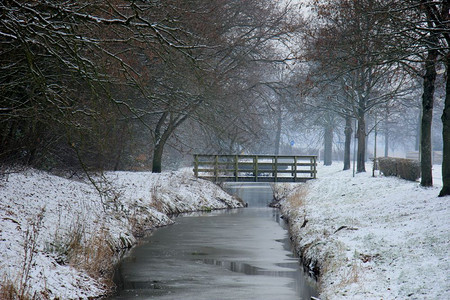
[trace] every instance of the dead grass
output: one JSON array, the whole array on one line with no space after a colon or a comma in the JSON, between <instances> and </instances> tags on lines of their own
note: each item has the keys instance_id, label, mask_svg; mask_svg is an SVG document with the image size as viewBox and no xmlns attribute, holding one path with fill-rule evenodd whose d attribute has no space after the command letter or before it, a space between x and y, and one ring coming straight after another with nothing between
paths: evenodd
<instances>
[{"instance_id":1,"label":"dead grass","mask_svg":"<svg viewBox=\"0 0 450 300\"><path fill-rule=\"evenodd\" d=\"M291 208L296 210L302 208L304 208L304 202L308 192L306 188L302 187L295 190L295 191L288 196L287 200L290 205Z\"/></svg>"},{"instance_id":2,"label":"dead grass","mask_svg":"<svg viewBox=\"0 0 450 300\"><path fill-rule=\"evenodd\" d=\"M0 299L9 300L19 300L36 299L36 296L30 297L29 293L30 287L30 272L35 263L35 259L34 257L37 252L38 244L38 239L42 224L45 212L45 208L42 208L39 213L29 219L28 221L27 227L24 233L22 250L23 250L22 257L21 268L17 278L12 278L4 277L0 283Z\"/></svg>"},{"instance_id":3,"label":"dead grass","mask_svg":"<svg viewBox=\"0 0 450 300\"><path fill-rule=\"evenodd\" d=\"M165 213L166 211L164 203L158 200L159 199L155 199L151 202L150 206L157 210L157 211ZM152 197L153 199L153 195L152 193Z\"/></svg>"},{"instance_id":4,"label":"dead grass","mask_svg":"<svg viewBox=\"0 0 450 300\"><path fill-rule=\"evenodd\" d=\"M68 257L70 265L74 266L77 270L83 270L91 277L96 279L100 278L105 287L113 287L112 277L114 266L113 262L116 253L108 241L109 235L106 230L101 230L101 231L83 244L80 239L73 239L73 243L70 245L70 249Z\"/></svg>"},{"instance_id":5,"label":"dead grass","mask_svg":"<svg viewBox=\"0 0 450 300\"><path fill-rule=\"evenodd\" d=\"M7 278L4 278L0 283L0 299L9 300L26 300L30 299L28 297L24 297L20 298L20 294L17 290L13 282Z\"/></svg>"},{"instance_id":6,"label":"dead grass","mask_svg":"<svg viewBox=\"0 0 450 300\"><path fill-rule=\"evenodd\" d=\"M17 289L15 284L11 281L8 279L4 279L4 280L0 282L0 299L3 300L38 300L36 299L42 300L51 299L46 291L42 292L40 296L35 295L31 296L27 294L23 294Z\"/></svg>"},{"instance_id":7,"label":"dead grass","mask_svg":"<svg viewBox=\"0 0 450 300\"><path fill-rule=\"evenodd\" d=\"M360 278L360 274L361 266L359 262L355 260L351 263L351 264L343 274L341 280L339 284L340 288L350 284L356 283L358 282Z\"/></svg>"},{"instance_id":8,"label":"dead grass","mask_svg":"<svg viewBox=\"0 0 450 300\"><path fill-rule=\"evenodd\" d=\"M304 220L302 226L301 224L302 229L306 225L307 221L306 216L307 214L305 206L305 199L307 195L308 191L305 187L300 187L290 194L288 195L287 200L288 203L291 211L290 216L291 214L291 218L295 219L299 217L303 217Z\"/></svg>"},{"instance_id":9,"label":"dead grass","mask_svg":"<svg viewBox=\"0 0 450 300\"><path fill-rule=\"evenodd\" d=\"M64 238L58 237L50 244L47 247L46 251L52 252L58 254L58 263L63 264L67 264L97 280L103 284L105 289L113 286L112 278L114 267L114 261L116 252L108 241L110 240L109 233L106 229L100 229L88 239L86 239L86 233L82 221L78 220L72 227L70 231Z\"/></svg>"},{"instance_id":10,"label":"dead grass","mask_svg":"<svg viewBox=\"0 0 450 300\"><path fill-rule=\"evenodd\" d=\"M151 188L151 201L150 206L154 208L158 211L164 213L168 213L166 207L163 202L159 200L159 195L160 195L163 188L161 184L157 181L158 182L155 182Z\"/></svg>"}]
</instances>

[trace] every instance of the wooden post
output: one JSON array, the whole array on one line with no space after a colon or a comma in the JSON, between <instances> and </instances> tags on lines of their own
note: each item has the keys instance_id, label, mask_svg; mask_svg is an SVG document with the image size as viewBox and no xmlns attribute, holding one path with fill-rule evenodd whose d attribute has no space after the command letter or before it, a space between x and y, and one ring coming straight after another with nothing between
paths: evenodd
<instances>
[{"instance_id":1,"label":"wooden post","mask_svg":"<svg viewBox=\"0 0 450 300\"><path fill-rule=\"evenodd\" d=\"M234 169L235 181L238 182L238 168L239 162L238 164L239 159L238 155L235 155L235 165Z\"/></svg>"},{"instance_id":2,"label":"wooden post","mask_svg":"<svg viewBox=\"0 0 450 300\"><path fill-rule=\"evenodd\" d=\"M199 166L198 156L196 153L194 156L194 174L197 179L198 177L198 164Z\"/></svg>"},{"instance_id":3,"label":"wooden post","mask_svg":"<svg viewBox=\"0 0 450 300\"><path fill-rule=\"evenodd\" d=\"M253 158L254 166L254 170L255 182L258 182L258 156L254 156Z\"/></svg>"},{"instance_id":4,"label":"wooden post","mask_svg":"<svg viewBox=\"0 0 450 300\"><path fill-rule=\"evenodd\" d=\"M317 166L316 157L314 157L314 179L316 179L317 175Z\"/></svg>"},{"instance_id":5,"label":"wooden post","mask_svg":"<svg viewBox=\"0 0 450 300\"><path fill-rule=\"evenodd\" d=\"M297 180L297 156L294 156L294 167L293 165L294 175L293 173L294 177L294 182L298 181Z\"/></svg>"},{"instance_id":6,"label":"wooden post","mask_svg":"<svg viewBox=\"0 0 450 300\"><path fill-rule=\"evenodd\" d=\"M274 181L277 182L278 170L278 158L279 157L275 156L275 168L274 177Z\"/></svg>"},{"instance_id":7,"label":"wooden post","mask_svg":"<svg viewBox=\"0 0 450 300\"><path fill-rule=\"evenodd\" d=\"M311 158L311 162L312 164L311 169L313 170L313 174L312 172L311 176L314 180L315 178L316 180L316 158L315 156Z\"/></svg>"},{"instance_id":8,"label":"wooden post","mask_svg":"<svg viewBox=\"0 0 450 300\"><path fill-rule=\"evenodd\" d=\"M215 155L215 162L214 169L215 181L218 182L218 155Z\"/></svg>"}]
</instances>

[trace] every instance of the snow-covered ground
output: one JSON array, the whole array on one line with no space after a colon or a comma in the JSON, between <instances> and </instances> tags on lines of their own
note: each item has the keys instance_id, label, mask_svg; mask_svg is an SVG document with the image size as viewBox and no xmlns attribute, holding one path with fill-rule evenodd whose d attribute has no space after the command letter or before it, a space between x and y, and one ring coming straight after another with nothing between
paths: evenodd
<instances>
[{"instance_id":1,"label":"snow-covered ground","mask_svg":"<svg viewBox=\"0 0 450 300\"><path fill-rule=\"evenodd\" d=\"M98 180L98 186L104 193L102 198L92 184L77 180L70 180L32 169L0 179L0 299L8 298L12 293L32 295L37 299L72 299L96 297L106 293L107 285L98 277L108 271L117 252L132 245L149 229L172 223L167 214L181 212L238 207L243 205L211 183L193 178L190 170L158 174L135 172L113 172ZM421 188L418 183L382 176L372 177L369 164L366 172L352 177L352 171L341 171L341 165L336 163L330 167L318 166L318 179L304 184L281 184L276 187L288 196L282 202L283 214L289 217L291 233L300 253L311 268L317 267L320 271L321 299L450 299L450 220L449 197L437 198L441 183L439 166L435 166L435 188Z\"/></svg>"},{"instance_id":2,"label":"snow-covered ground","mask_svg":"<svg viewBox=\"0 0 450 300\"><path fill-rule=\"evenodd\" d=\"M138 237L146 233L149 229L173 223L167 214L193 211L242 207L242 203L229 195L210 182L195 179L188 170L158 174L139 172L116 172L106 173L102 179L97 178L97 186L102 192L102 198L92 184L79 180L70 180L32 169L28 169L0 179L0 300L26 295L39 299L84 299L105 295L108 287L100 276L110 271L118 252L136 243Z\"/></svg>"},{"instance_id":3,"label":"snow-covered ground","mask_svg":"<svg viewBox=\"0 0 450 300\"><path fill-rule=\"evenodd\" d=\"M442 183L440 166L434 166L434 188L421 188L418 182L411 182L397 178L380 176L372 177L371 165L367 165L367 173L361 173L352 178L352 171L341 171L342 165L336 162L331 167L318 166L318 179L310 181L305 184L279 185L276 188L287 196L281 203L283 214L289 218L291 233L299 253L310 267L320 270L320 285L321 299L450 299L450 216L449 197L437 198Z\"/></svg>"}]
</instances>

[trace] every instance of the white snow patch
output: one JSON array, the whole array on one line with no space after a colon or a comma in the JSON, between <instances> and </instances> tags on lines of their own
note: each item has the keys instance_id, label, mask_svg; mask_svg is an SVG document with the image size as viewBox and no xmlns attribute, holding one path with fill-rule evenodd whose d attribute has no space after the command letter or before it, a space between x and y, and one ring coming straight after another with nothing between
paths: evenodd
<instances>
[{"instance_id":1,"label":"white snow patch","mask_svg":"<svg viewBox=\"0 0 450 300\"><path fill-rule=\"evenodd\" d=\"M242 203L229 195L212 183L194 178L189 170L158 174L143 172L111 172L104 174L104 178L97 181L107 197L101 197L92 184L51 175L41 171L31 169L26 171L11 174L0 181L0 284L12 283L19 292L24 291L31 296L35 295L39 299L84 299L105 295L106 289L99 279L88 276L82 267L72 265L67 259L67 250L72 242L77 241L83 245L90 245L89 241L96 238L116 251L127 248L136 243L136 234L142 234L148 229L173 223L167 214L191 211L242 207Z\"/></svg>"},{"instance_id":2,"label":"white snow patch","mask_svg":"<svg viewBox=\"0 0 450 300\"><path fill-rule=\"evenodd\" d=\"M287 198L281 201L283 214L290 218L290 229L297 247L305 262L310 263L310 267L319 266L320 272L321 299L450 299L450 262L449 258L450 240L450 220L449 197L437 197L442 184L439 166L434 166L434 175L435 188L421 188L418 182L411 182L397 178L380 176L372 177L371 165L366 166L367 173L360 173L352 178L352 171L342 171L341 163L328 167L318 166L318 179L302 184L291 185ZM294 200L294 194L302 194L300 202Z\"/></svg>"}]
</instances>

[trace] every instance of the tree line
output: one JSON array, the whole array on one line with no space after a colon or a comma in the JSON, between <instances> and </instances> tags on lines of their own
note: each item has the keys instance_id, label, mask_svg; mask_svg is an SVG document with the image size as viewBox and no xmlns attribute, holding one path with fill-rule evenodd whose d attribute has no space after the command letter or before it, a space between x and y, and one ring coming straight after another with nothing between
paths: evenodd
<instances>
[{"instance_id":1,"label":"tree line","mask_svg":"<svg viewBox=\"0 0 450 300\"><path fill-rule=\"evenodd\" d=\"M274 41L286 38L295 28L295 21L287 23L288 8L279 6L270 1L119 1L18 1L2 1L0 27L1 96L0 113L0 159L4 164L19 163L47 169L74 167L96 170L101 169L151 168L154 172L161 172L163 155L166 145L182 148L183 143L192 151L201 146L203 140L211 141L205 148L235 150L255 143L263 128L260 108L256 104L267 65L275 61Z\"/></svg>"},{"instance_id":2,"label":"tree line","mask_svg":"<svg viewBox=\"0 0 450 300\"><path fill-rule=\"evenodd\" d=\"M442 101L443 188L440 195L450 194L450 149L449 14L449 1L409 0L405 1L329 0L295 2L220 0L176 0L38 1L5 0L0 5L0 161L3 166L19 164L50 170L65 168L92 170L150 169L155 173L189 152L235 153L244 151L281 153L283 128L306 133L313 124L324 127L325 163L331 163L332 137L338 128L344 132L344 169L350 168L350 147L353 134L357 137L357 172L364 172L367 153L367 136L381 127L384 135L386 156L393 122L417 127L417 146L421 150L422 186L432 186L432 121L436 111L436 97Z\"/></svg>"},{"instance_id":3,"label":"tree line","mask_svg":"<svg viewBox=\"0 0 450 300\"><path fill-rule=\"evenodd\" d=\"M421 0L393 1L344 0L332 1L323 0L314 2L311 6L310 25L304 36L304 44L303 59L309 62L306 82L310 84L303 86L305 95L302 100L310 108L322 113L325 132L334 126L336 121L330 114L345 121L345 150L344 169L350 169L350 143L352 136L352 120L356 120L357 153L356 158L358 172L365 172L367 136L373 130L382 126L385 133L386 152L391 120L399 121L406 128L407 120L415 117L406 114L411 107L416 106L420 109L420 136L421 186L432 186L432 129L433 111L436 96L443 100L443 108L441 112L443 156L442 172L444 185L440 195L450 195L450 84L449 80L450 6L449 1L433 1ZM436 94L436 90L442 91L441 95ZM371 119L369 128L367 121Z\"/></svg>"}]
</instances>

